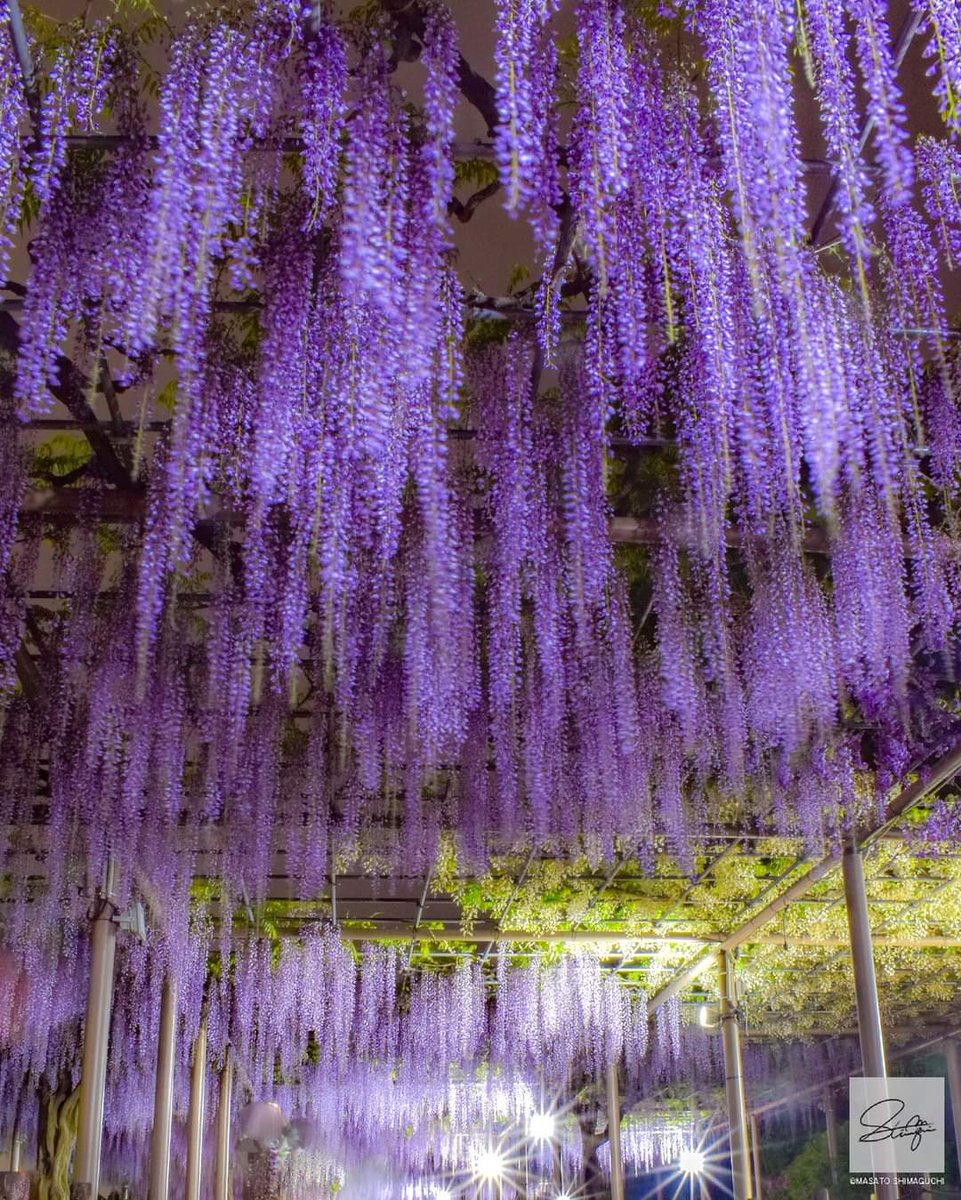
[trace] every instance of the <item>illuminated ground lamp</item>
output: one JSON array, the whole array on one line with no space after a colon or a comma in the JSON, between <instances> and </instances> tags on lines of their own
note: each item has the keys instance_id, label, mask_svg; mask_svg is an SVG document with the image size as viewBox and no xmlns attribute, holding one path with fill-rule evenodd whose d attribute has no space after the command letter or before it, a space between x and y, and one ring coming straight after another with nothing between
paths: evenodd
<instances>
[{"instance_id":1,"label":"illuminated ground lamp","mask_svg":"<svg viewBox=\"0 0 961 1200\"><path fill-rule=\"evenodd\" d=\"M488 1147L479 1151L474 1161L474 1176L479 1186L478 1195L482 1194L480 1189L490 1189L499 1199L502 1193L502 1183L506 1170L506 1160L500 1150Z\"/></svg>"},{"instance_id":2,"label":"illuminated ground lamp","mask_svg":"<svg viewBox=\"0 0 961 1200\"><path fill-rule=\"evenodd\" d=\"M551 1140L554 1136L556 1125L554 1116L548 1112L538 1112L531 1115L527 1125L528 1136L533 1140L542 1142Z\"/></svg>"}]
</instances>

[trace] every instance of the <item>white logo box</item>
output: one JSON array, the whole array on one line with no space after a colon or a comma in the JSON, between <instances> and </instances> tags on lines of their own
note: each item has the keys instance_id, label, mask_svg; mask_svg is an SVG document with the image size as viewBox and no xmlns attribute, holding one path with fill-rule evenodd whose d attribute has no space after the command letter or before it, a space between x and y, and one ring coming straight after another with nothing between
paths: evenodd
<instances>
[{"instance_id":1,"label":"white logo box","mask_svg":"<svg viewBox=\"0 0 961 1200\"><path fill-rule=\"evenodd\" d=\"M945 1118L944 1081L943 1077L916 1077L894 1078L859 1077L850 1079L849 1167L852 1174L896 1175L943 1174L945 1154Z\"/></svg>"}]
</instances>

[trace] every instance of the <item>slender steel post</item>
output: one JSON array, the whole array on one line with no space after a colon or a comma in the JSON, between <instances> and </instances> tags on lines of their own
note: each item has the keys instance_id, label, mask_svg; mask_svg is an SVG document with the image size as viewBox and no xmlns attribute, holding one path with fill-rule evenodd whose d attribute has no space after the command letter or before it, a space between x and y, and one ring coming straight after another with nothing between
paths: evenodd
<instances>
[{"instance_id":1,"label":"slender steel post","mask_svg":"<svg viewBox=\"0 0 961 1200\"><path fill-rule=\"evenodd\" d=\"M23 1109L30 1082L30 1075L26 1072L19 1091L15 1109L13 1125L11 1133L10 1168L11 1172L19 1172L23 1138L20 1131Z\"/></svg>"},{"instance_id":2,"label":"slender steel post","mask_svg":"<svg viewBox=\"0 0 961 1200\"><path fill-rule=\"evenodd\" d=\"M877 987L870 922L865 883L862 852L855 846L849 844L844 850L842 861L846 906L850 936L863 1075L867 1077L883 1078L887 1076L883 1035ZM877 1200L896 1200L899 1193L896 1183L885 1182L886 1175L877 1182Z\"/></svg>"},{"instance_id":3,"label":"slender steel post","mask_svg":"<svg viewBox=\"0 0 961 1200\"><path fill-rule=\"evenodd\" d=\"M215 1185L214 1190L214 1200L230 1200L231 1142L231 1119L233 1076L233 1065L228 1050L220 1075Z\"/></svg>"},{"instance_id":4,"label":"slender steel post","mask_svg":"<svg viewBox=\"0 0 961 1200\"><path fill-rule=\"evenodd\" d=\"M104 884L97 896L91 930L91 960L80 1088L78 1131L71 1195L78 1197L98 1197L99 1188L107 1059L112 1005L117 925L115 920L116 866L112 859L108 864Z\"/></svg>"},{"instance_id":5,"label":"slender steel post","mask_svg":"<svg viewBox=\"0 0 961 1200\"><path fill-rule=\"evenodd\" d=\"M754 1193L754 1200L762 1200L763 1192L761 1146L759 1124L756 1116L752 1113L750 1117L750 1131L753 1171Z\"/></svg>"},{"instance_id":6,"label":"slender steel post","mask_svg":"<svg viewBox=\"0 0 961 1200\"><path fill-rule=\"evenodd\" d=\"M826 1087L823 1093L823 1105L825 1116L828 1154L832 1186L836 1186L839 1178L838 1161L839 1156L838 1147L837 1121L834 1094L831 1088Z\"/></svg>"},{"instance_id":7,"label":"slender steel post","mask_svg":"<svg viewBox=\"0 0 961 1200\"><path fill-rule=\"evenodd\" d=\"M170 1160L177 1020L177 981L168 971L162 988L159 1035L158 1039L153 1128L152 1126L148 1194L149 1200L169 1200Z\"/></svg>"},{"instance_id":8,"label":"slender steel post","mask_svg":"<svg viewBox=\"0 0 961 1200\"><path fill-rule=\"evenodd\" d=\"M188 1138L186 1174L185 1200L200 1200L202 1175L203 1139L205 1123L207 1051L207 1024L204 1016L193 1047L191 1082L188 1116Z\"/></svg>"},{"instance_id":9,"label":"slender steel post","mask_svg":"<svg viewBox=\"0 0 961 1200\"><path fill-rule=\"evenodd\" d=\"M10 34L21 72L23 85L32 117L36 118L36 88L33 63L18 0L10 0L8 7L8 14Z\"/></svg>"},{"instance_id":10,"label":"slender steel post","mask_svg":"<svg viewBox=\"0 0 961 1200\"><path fill-rule=\"evenodd\" d=\"M738 1005L736 997L733 961L730 950L722 950L718 956L720 972L720 1017L725 1069L725 1083L729 1128L733 1192L733 1200L752 1200L751 1174L747 1130L747 1115L740 1041Z\"/></svg>"},{"instance_id":11,"label":"slender steel post","mask_svg":"<svg viewBox=\"0 0 961 1200\"><path fill-rule=\"evenodd\" d=\"M961 1049L955 1040L946 1040L944 1044L944 1051L947 1070L950 1102L959 1168L961 1171Z\"/></svg>"},{"instance_id":12,"label":"slender steel post","mask_svg":"<svg viewBox=\"0 0 961 1200\"><path fill-rule=\"evenodd\" d=\"M853 964L858 1022L863 1071L866 1077L886 1077L885 1054L873 954L873 948L864 876L862 854L856 847L847 846L843 855L843 875Z\"/></svg>"},{"instance_id":13,"label":"slender steel post","mask_svg":"<svg viewBox=\"0 0 961 1200\"><path fill-rule=\"evenodd\" d=\"M621 1121L619 1083L616 1063L608 1065L606 1083L608 1118L608 1129L610 1152L610 1163L611 1200L624 1200L624 1178L621 1139Z\"/></svg>"}]
</instances>

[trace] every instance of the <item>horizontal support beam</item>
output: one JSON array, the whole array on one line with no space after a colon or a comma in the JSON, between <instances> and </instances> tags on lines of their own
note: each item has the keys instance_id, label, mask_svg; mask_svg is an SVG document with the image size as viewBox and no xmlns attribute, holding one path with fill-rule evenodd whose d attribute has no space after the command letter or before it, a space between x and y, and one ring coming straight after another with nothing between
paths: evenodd
<instances>
[{"instance_id":1,"label":"horizontal support beam","mask_svg":"<svg viewBox=\"0 0 961 1200\"><path fill-rule=\"evenodd\" d=\"M541 932L526 930L503 930L493 926L477 926L469 930L460 927L442 930L427 928L410 923L389 928L378 927L368 928L347 927L340 925L338 931L345 940L352 942L380 942L394 940L405 940L419 943L486 944L492 942L506 944L628 946L669 943L686 944L711 944L714 939L686 933L664 934L629 934L621 932L578 930Z\"/></svg>"},{"instance_id":2,"label":"horizontal support beam","mask_svg":"<svg viewBox=\"0 0 961 1200\"><path fill-rule=\"evenodd\" d=\"M20 510L22 515L39 515L56 522L70 524L88 516L91 508L88 490L83 488L52 488L48 489L28 489L23 497ZM137 523L145 517L147 505L146 494L142 491L106 488L101 490L95 505L98 521L105 523ZM212 523L217 522L241 523L243 519L241 514L215 508L204 520Z\"/></svg>"},{"instance_id":3,"label":"horizontal support beam","mask_svg":"<svg viewBox=\"0 0 961 1200\"><path fill-rule=\"evenodd\" d=\"M70 134L65 139L67 146L71 148L113 152L132 141L131 137L120 134ZM453 148L454 158L464 160L477 159L494 160L495 148L492 142L455 142ZM262 152L304 153L305 149L304 139L297 137L285 137L281 139L267 139L253 144L252 150ZM831 164L822 160L809 160L813 163L823 163L816 173L831 173L834 168ZM157 135L150 135L144 140L152 149L158 145Z\"/></svg>"},{"instance_id":4,"label":"horizontal support beam","mask_svg":"<svg viewBox=\"0 0 961 1200\"><path fill-rule=\"evenodd\" d=\"M654 517L613 516L609 521L609 533L612 541L616 543L641 544L658 544L664 541L664 529ZM824 530L815 529L807 531L800 544L803 551L810 554L827 555L831 553L830 539ZM746 540L737 528L727 527L724 531L724 544L732 549L743 545ZM669 531L676 544L694 546L697 540L682 529Z\"/></svg>"},{"instance_id":5,"label":"horizontal support beam","mask_svg":"<svg viewBox=\"0 0 961 1200\"><path fill-rule=\"evenodd\" d=\"M90 506L84 489L80 488L28 489L21 504L21 514L38 515L52 521L68 524L88 515ZM112 488L102 490L96 503L97 519L105 523L136 523L144 518L147 503L145 493ZM664 531L657 519L625 516L614 516L608 522L612 542L625 544L656 545L664 541ZM244 513L221 507L215 503L199 517L198 525L227 524L241 526L245 521ZM826 532L812 529L802 539L802 548L806 553L826 555L830 553L830 542ZM731 547L739 547L745 540L737 529L727 529L724 542ZM679 542L694 545L693 540L682 531L672 534Z\"/></svg>"},{"instance_id":6,"label":"horizontal support beam","mask_svg":"<svg viewBox=\"0 0 961 1200\"><path fill-rule=\"evenodd\" d=\"M769 934L762 934L749 939L741 945L774 946L787 950L809 947L848 947L849 937L820 936L816 935L784 936ZM873 945L880 946L925 949L943 948L947 949L961 947L961 936L945 936L941 935L917 936L880 935L872 938Z\"/></svg>"},{"instance_id":7,"label":"horizontal support beam","mask_svg":"<svg viewBox=\"0 0 961 1200\"><path fill-rule=\"evenodd\" d=\"M130 142L130 137L116 134L70 134L65 140L68 147L74 148L113 151ZM493 161L496 156L496 147L489 141L455 142L453 146L454 158L460 160L482 159ZM304 139L296 137L287 137L277 140L266 140L253 144L252 151L267 152L279 150L285 153L303 153L305 149ZM798 160L803 173L816 176L833 176L839 165L831 160L814 157L806 157ZM707 156L707 160L711 165L720 166L721 156L716 154ZM876 164L859 164L869 174L876 173L879 169ZM159 143L155 134L146 139L149 146L154 147ZM559 147L560 154L566 154L565 147Z\"/></svg>"},{"instance_id":8,"label":"horizontal support beam","mask_svg":"<svg viewBox=\"0 0 961 1200\"><path fill-rule=\"evenodd\" d=\"M723 942L723 935L698 935L686 933L630 933L609 930L597 931L584 930L539 932L527 930L499 930L493 927L456 928L439 930L398 923L395 927L351 928L341 927L340 931L345 940L356 942L402 939L423 943L483 944L489 942L562 945L569 944L628 947L649 944L697 944L712 946ZM744 945L775 946L786 949L848 946L848 938L811 935L785 938L768 934L761 934L747 940ZM946 949L961 948L961 936L891 936L877 936L872 940L876 946L919 949L931 948Z\"/></svg>"}]
</instances>

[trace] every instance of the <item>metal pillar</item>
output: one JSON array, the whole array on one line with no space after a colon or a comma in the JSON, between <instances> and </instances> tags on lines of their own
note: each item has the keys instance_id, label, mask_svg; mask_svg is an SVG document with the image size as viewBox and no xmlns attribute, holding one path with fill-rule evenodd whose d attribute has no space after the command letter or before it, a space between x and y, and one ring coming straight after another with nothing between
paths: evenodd
<instances>
[{"instance_id":1,"label":"metal pillar","mask_svg":"<svg viewBox=\"0 0 961 1200\"><path fill-rule=\"evenodd\" d=\"M191 1081L188 1116L188 1139L186 1173L185 1200L200 1200L202 1176L203 1138L205 1123L207 1048L207 1024L204 1016L193 1047Z\"/></svg>"},{"instance_id":2,"label":"metal pillar","mask_svg":"<svg viewBox=\"0 0 961 1200\"><path fill-rule=\"evenodd\" d=\"M959 1171L961 1171L961 1049L955 1040L946 1040L944 1044L944 1051L948 1080L949 1094Z\"/></svg>"},{"instance_id":3,"label":"metal pillar","mask_svg":"<svg viewBox=\"0 0 961 1200\"><path fill-rule=\"evenodd\" d=\"M725 1069L725 1085L729 1126L733 1193L733 1200L752 1200L751 1174L747 1130L747 1116L739 1031L739 1020L732 955L730 951L722 950L719 954L720 982L720 1017Z\"/></svg>"},{"instance_id":4,"label":"metal pillar","mask_svg":"<svg viewBox=\"0 0 961 1200\"><path fill-rule=\"evenodd\" d=\"M828 1154L832 1186L836 1186L839 1178L838 1163L839 1154L838 1149L837 1118L833 1091L829 1087L824 1089L822 1102L825 1116Z\"/></svg>"},{"instance_id":5,"label":"metal pillar","mask_svg":"<svg viewBox=\"0 0 961 1200\"><path fill-rule=\"evenodd\" d=\"M11 1133L11 1140L9 1168L11 1172L19 1172L22 1152L23 1137L20 1131L24 1104L30 1087L30 1073L25 1073L19 1092L15 1108L13 1125Z\"/></svg>"},{"instance_id":6,"label":"metal pillar","mask_svg":"<svg viewBox=\"0 0 961 1200\"><path fill-rule=\"evenodd\" d=\"M866 895L862 854L856 847L847 846L843 855L843 874L854 974L859 1034L863 1071L865 1077L886 1077L885 1055L878 997L869 914Z\"/></svg>"},{"instance_id":7,"label":"metal pillar","mask_svg":"<svg viewBox=\"0 0 961 1200\"><path fill-rule=\"evenodd\" d=\"M750 1131L753 1171L754 1200L762 1200L763 1190L761 1148L759 1125L756 1116L752 1113L750 1117Z\"/></svg>"},{"instance_id":8,"label":"metal pillar","mask_svg":"<svg viewBox=\"0 0 961 1200\"><path fill-rule=\"evenodd\" d=\"M872 938L864 875L862 853L856 846L848 845L844 850L842 862L846 905L850 936L863 1075L867 1077L886 1078L886 1062L873 952ZM897 1184L879 1181L877 1185L877 1200L896 1200L899 1194Z\"/></svg>"},{"instance_id":9,"label":"metal pillar","mask_svg":"<svg viewBox=\"0 0 961 1200\"><path fill-rule=\"evenodd\" d=\"M71 1194L78 1197L88 1196L96 1198L99 1192L105 1085L112 1004L117 926L115 921L116 865L111 859L107 866L105 882L97 895L91 929L91 960L80 1090L78 1131Z\"/></svg>"},{"instance_id":10,"label":"metal pillar","mask_svg":"<svg viewBox=\"0 0 961 1200\"><path fill-rule=\"evenodd\" d=\"M214 1189L214 1200L230 1200L231 1142L231 1119L233 1076L233 1067L228 1050L220 1075L215 1184Z\"/></svg>"},{"instance_id":11,"label":"metal pillar","mask_svg":"<svg viewBox=\"0 0 961 1200\"><path fill-rule=\"evenodd\" d=\"M624 1178L621 1142L621 1119L619 1085L616 1063L608 1065L606 1083L608 1118L608 1130L610 1150L610 1163L611 1200L624 1200Z\"/></svg>"},{"instance_id":12,"label":"metal pillar","mask_svg":"<svg viewBox=\"0 0 961 1200\"><path fill-rule=\"evenodd\" d=\"M158 1044L153 1126L151 1140L148 1193L149 1200L168 1200L170 1173L170 1159L176 1040L178 987L176 980L168 971L162 989Z\"/></svg>"}]
</instances>

